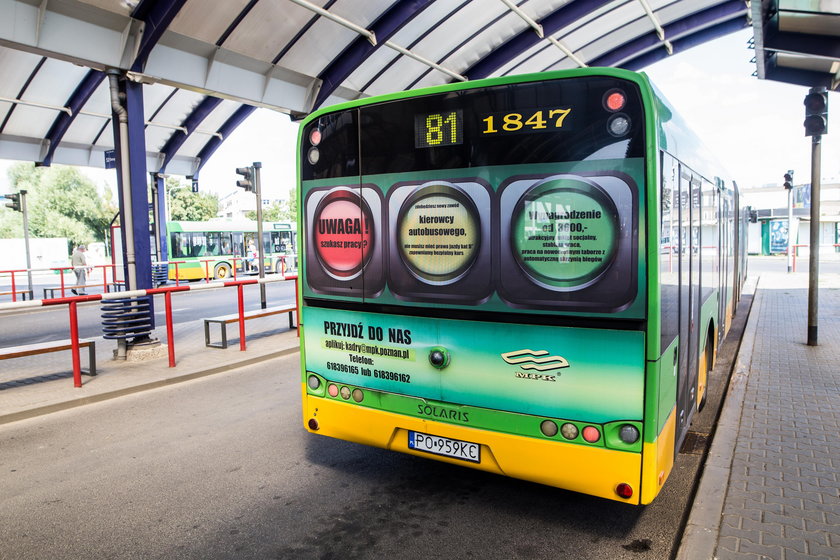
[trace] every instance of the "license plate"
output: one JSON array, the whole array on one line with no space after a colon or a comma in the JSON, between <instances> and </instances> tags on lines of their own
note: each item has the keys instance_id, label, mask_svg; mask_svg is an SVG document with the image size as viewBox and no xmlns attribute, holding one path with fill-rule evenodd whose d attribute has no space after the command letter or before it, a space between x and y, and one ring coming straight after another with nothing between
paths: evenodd
<instances>
[{"instance_id":1,"label":"license plate","mask_svg":"<svg viewBox=\"0 0 840 560\"><path fill-rule=\"evenodd\" d=\"M445 456L478 463L480 462L480 444L447 438L414 431L408 431L408 448L438 455Z\"/></svg>"}]
</instances>

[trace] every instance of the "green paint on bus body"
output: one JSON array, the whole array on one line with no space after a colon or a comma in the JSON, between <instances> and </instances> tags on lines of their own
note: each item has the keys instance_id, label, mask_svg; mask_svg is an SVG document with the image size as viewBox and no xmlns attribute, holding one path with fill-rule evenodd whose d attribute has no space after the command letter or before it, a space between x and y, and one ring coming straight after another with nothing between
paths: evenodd
<instances>
[{"instance_id":1,"label":"green paint on bus body","mask_svg":"<svg viewBox=\"0 0 840 560\"><path fill-rule=\"evenodd\" d=\"M329 381L438 401L525 414L597 423L625 420L641 421L644 384L644 333L634 331L529 325L457 320L346 311L333 309L307 308L305 313L306 329L303 342L307 350L307 370L321 375ZM436 348L444 348L451 358L448 366L438 370L429 361L429 353Z\"/></svg>"}]
</instances>

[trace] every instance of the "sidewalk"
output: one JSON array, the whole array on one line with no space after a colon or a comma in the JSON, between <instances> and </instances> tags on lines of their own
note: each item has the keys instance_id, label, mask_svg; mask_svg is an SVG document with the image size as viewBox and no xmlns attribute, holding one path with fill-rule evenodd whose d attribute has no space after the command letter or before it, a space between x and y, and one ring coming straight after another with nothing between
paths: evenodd
<instances>
[{"instance_id":1,"label":"sidewalk","mask_svg":"<svg viewBox=\"0 0 840 560\"><path fill-rule=\"evenodd\" d=\"M756 297L718 426L677 558L681 560L835 559L840 558L840 374L840 276L828 274L821 276L818 303L818 346L807 347L808 275L763 274L757 286Z\"/></svg>"},{"instance_id":2,"label":"sidewalk","mask_svg":"<svg viewBox=\"0 0 840 560\"><path fill-rule=\"evenodd\" d=\"M297 352L300 346L295 329L289 330L287 313L245 321L247 351L240 351L238 323L228 325L228 349L209 348L205 346L203 319L174 325L174 334L176 367L168 368L168 354L164 346L159 358L135 362L114 359L113 354L118 342L100 337L94 338L96 345L97 377L82 375L82 388L73 388L71 352L63 351L0 362L0 424L6 423L187 380ZM166 344L165 325L159 325L152 335ZM80 352L82 368L88 370L88 350L83 348ZM211 336L214 341L220 340L218 325L211 325ZM3 320L11 320L15 315L3 315Z\"/></svg>"}]
</instances>

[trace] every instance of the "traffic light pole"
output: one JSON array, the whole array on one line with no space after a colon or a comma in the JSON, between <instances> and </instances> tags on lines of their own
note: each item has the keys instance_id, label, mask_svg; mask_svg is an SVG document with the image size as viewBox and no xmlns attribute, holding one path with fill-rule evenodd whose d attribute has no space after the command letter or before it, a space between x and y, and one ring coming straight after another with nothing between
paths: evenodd
<instances>
[{"instance_id":1,"label":"traffic light pole","mask_svg":"<svg viewBox=\"0 0 840 560\"><path fill-rule=\"evenodd\" d=\"M26 264L28 280L28 288L31 298L33 293L34 295L31 268L32 268L31 263L29 235L28 212L26 198L27 190L20 190L20 201L23 220L23 226L25 247L26 259Z\"/></svg>"},{"instance_id":2,"label":"traffic light pole","mask_svg":"<svg viewBox=\"0 0 840 560\"><path fill-rule=\"evenodd\" d=\"M787 272L792 273L792 264L793 246L796 242L793 229L792 208L792 188L787 189L788 215L788 228L787 251Z\"/></svg>"},{"instance_id":3,"label":"traffic light pole","mask_svg":"<svg viewBox=\"0 0 840 560\"><path fill-rule=\"evenodd\" d=\"M261 162L253 162L254 176L254 189L256 197L257 231L258 242L257 243L259 268L258 266L259 276L261 279L265 277L265 261L264 250L263 227L262 209L261 182L260 174L261 170ZM261 308L266 310L266 290L265 283L260 282L260 294Z\"/></svg>"},{"instance_id":4,"label":"traffic light pole","mask_svg":"<svg viewBox=\"0 0 840 560\"><path fill-rule=\"evenodd\" d=\"M807 345L812 346L818 345L818 282L820 238L820 189L821 167L821 135L814 135L812 139L811 176L811 194L809 270L808 317Z\"/></svg>"}]
</instances>

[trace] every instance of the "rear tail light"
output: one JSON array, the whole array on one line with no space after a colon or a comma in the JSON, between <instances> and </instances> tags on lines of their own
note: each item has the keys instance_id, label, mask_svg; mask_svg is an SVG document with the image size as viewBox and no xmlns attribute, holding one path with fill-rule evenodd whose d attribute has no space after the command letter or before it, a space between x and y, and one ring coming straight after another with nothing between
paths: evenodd
<instances>
[{"instance_id":1,"label":"rear tail light","mask_svg":"<svg viewBox=\"0 0 840 560\"><path fill-rule=\"evenodd\" d=\"M334 384L330 384L327 389L328 393L331 397L337 397L339 393L339 391L338 386Z\"/></svg>"},{"instance_id":2,"label":"rear tail light","mask_svg":"<svg viewBox=\"0 0 840 560\"><path fill-rule=\"evenodd\" d=\"M576 425L571 423L564 423L561 427L561 432L564 438L569 440L573 440L577 438L579 434L579 431Z\"/></svg>"},{"instance_id":3,"label":"rear tail light","mask_svg":"<svg viewBox=\"0 0 840 560\"><path fill-rule=\"evenodd\" d=\"M639 430L635 426L628 424L626 424L620 427L619 433L619 437L621 441L627 444L633 444L637 442L640 436Z\"/></svg>"},{"instance_id":4,"label":"rear tail light","mask_svg":"<svg viewBox=\"0 0 840 560\"><path fill-rule=\"evenodd\" d=\"M630 499L633 495L633 489L629 484L625 483L621 483L617 485L616 490L615 490L618 496L624 499Z\"/></svg>"},{"instance_id":5,"label":"rear tail light","mask_svg":"<svg viewBox=\"0 0 840 560\"><path fill-rule=\"evenodd\" d=\"M307 383L310 389L315 390L319 389L321 382L320 380L317 376L311 375L308 378Z\"/></svg>"},{"instance_id":6,"label":"rear tail light","mask_svg":"<svg viewBox=\"0 0 840 560\"><path fill-rule=\"evenodd\" d=\"M624 114L615 114L608 121L608 130L611 135L615 137L622 137L628 134L630 130L631 124L630 118Z\"/></svg>"},{"instance_id":7,"label":"rear tail light","mask_svg":"<svg viewBox=\"0 0 840 560\"><path fill-rule=\"evenodd\" d=\"M312 146L318 146L322 138L322 133L317 127L311 130L309 137L309 140Z\"/></svg>"},{"instance_id":8,"label":"rear tail light","mask_svg":"<svg viewBox=\"0 0 840 560\"><path fill-rule=\"evenodd\" d=\"M352 397L355 402L360 403L361 403L364 398L364 393L361 389L357 388L352 391Z\"/></svg>"},{"instance_id":9,"label":"rear tail light","mask_svg":"<svg viewBox=\"0 0 840 560\"><path fill-rule=\"evenodd\" d=\"M556 423L550 420L544 420L540 425L540 429L543 434L548 437L554 437L558 432L558 428Z\"/></svg>"},{"instance_id":10,"label":"rear tail light","mask_svg":"<svg viewBox=\"0 0 840 560\"><path fill-rule=\"evenodd\" d=\"M320 158L320 153L319 148L313 147L309 149L307 154L307 158L310 164L315 165L317 164Z\"/></svg>"},{"instance_id":11,"label":"rear tail light","mask_svg":"<svg viewBox=\"0 0 840 560\"><path fill-rule=\"evenodd\" d=\"M604 97L603 100L604 107L611 112L615 112L619 111L625 107L627 99L625 93L619 89L614 89L607 92Z\"/></svg>"},{"instance_id":12,"label":"rear tail light","mask_svg":"<svg viewBox=\"0 0 840 560\"><path fill-rule=\"evenodd\" d=\"M596 427L592 426L587 426L582 430L583 439L590 443L594 443L600 440L600 433Z\"/></svg>"},{"instance_id":13,"label":"rear tail light","mask_svg":"<svg viewBox=\"0 0 840 560\"><path fill-rule=\"evenodd\" d=\"M343 399L348 401L351 395L351 391L350 388L346 386L342 386L340 390L340 394Z\"/></svg>"}]
</instances>

